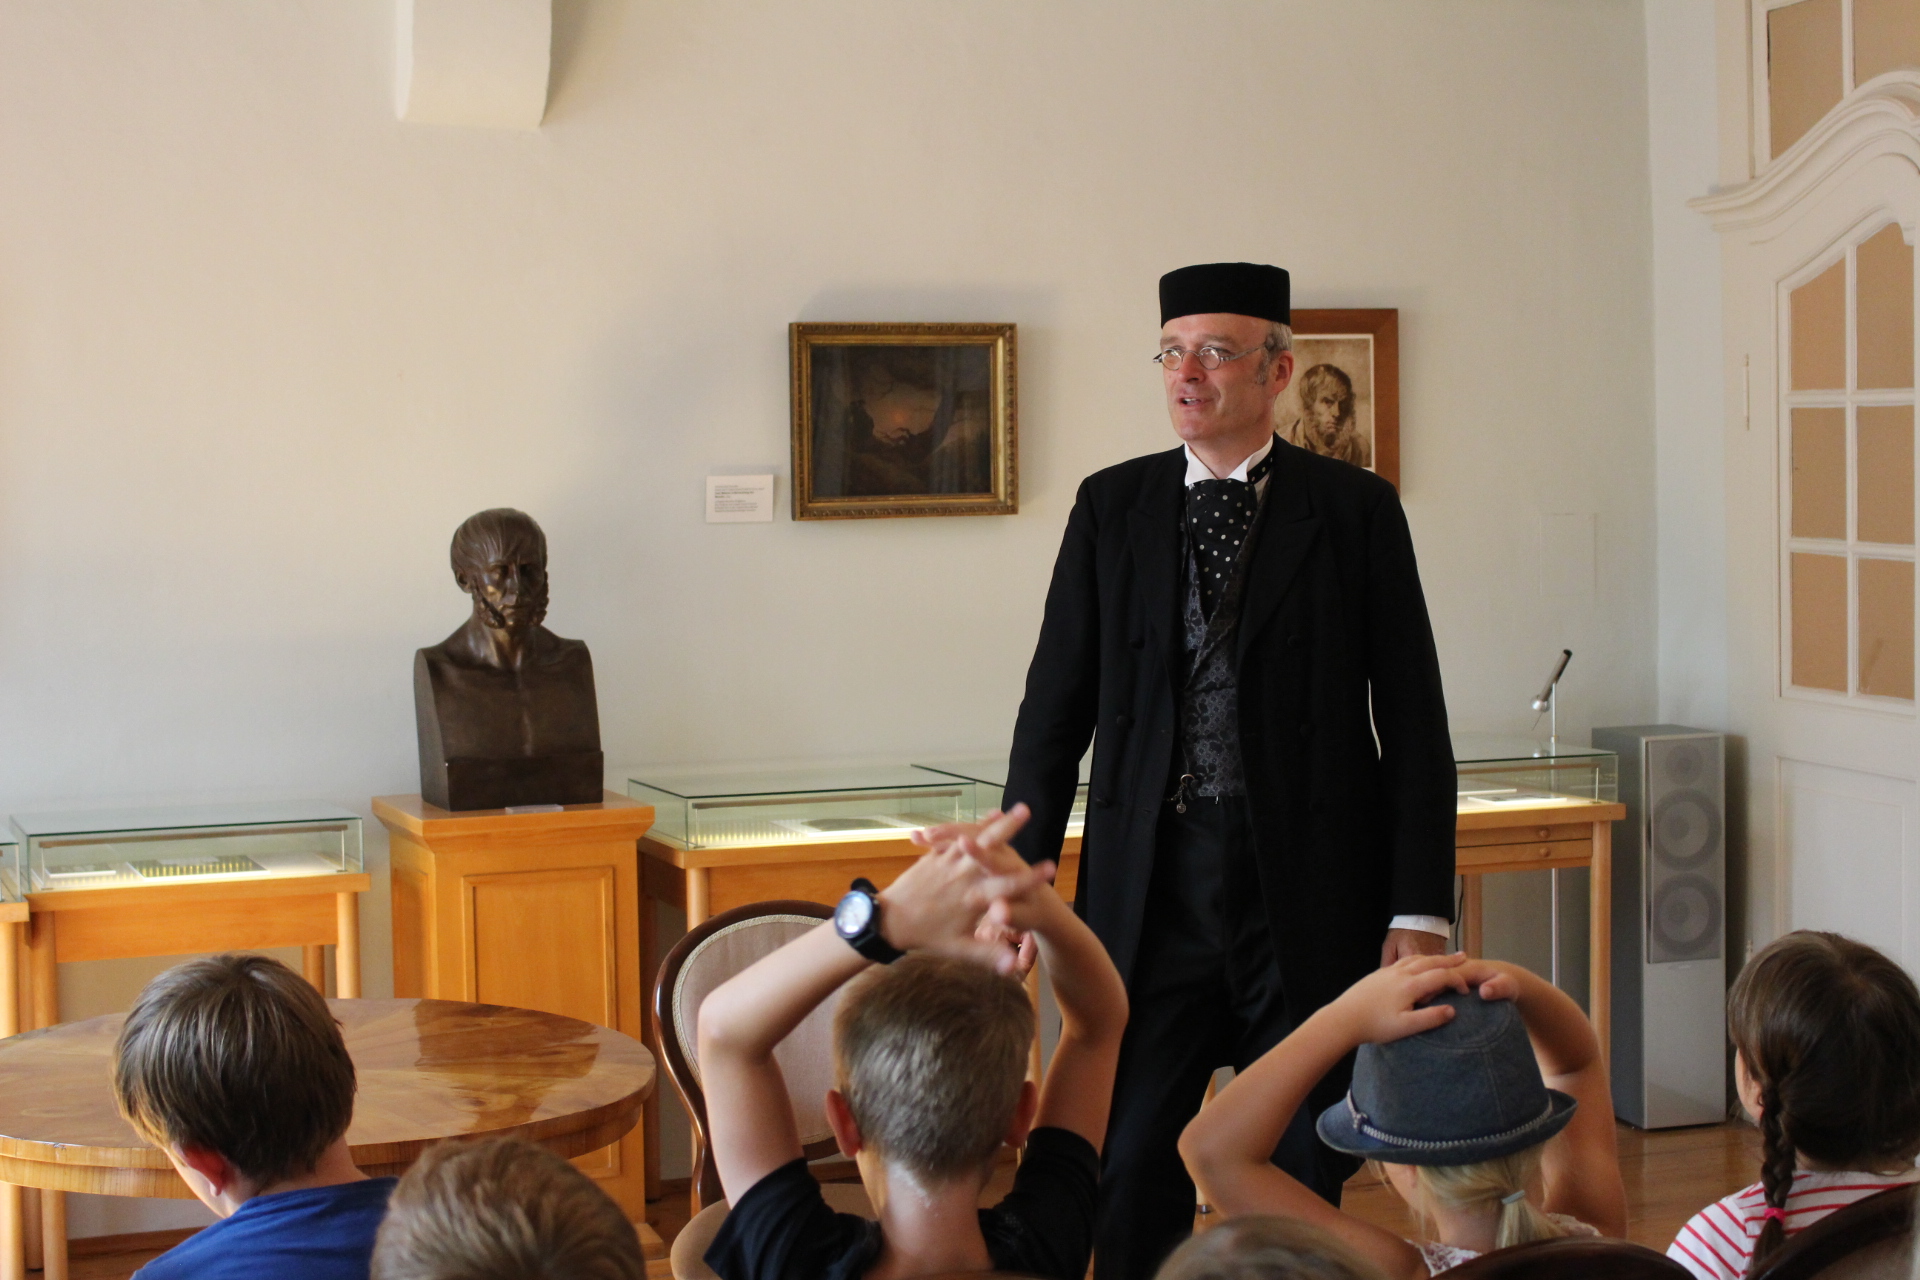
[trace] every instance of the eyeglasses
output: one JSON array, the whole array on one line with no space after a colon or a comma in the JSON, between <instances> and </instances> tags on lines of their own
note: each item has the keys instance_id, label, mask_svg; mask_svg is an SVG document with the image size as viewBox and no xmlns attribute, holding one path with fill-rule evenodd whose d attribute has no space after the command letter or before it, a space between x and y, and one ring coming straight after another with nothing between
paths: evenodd
<instances>
[{"instance_id":1,"label":"eyeglasses","mask_svg":"<svg viewBox=\"0 0 1920 1280\"><path fill-rule=\"evenodd\" d=\"M1252 348L1237 354L1229 354L1225 349L1212 345L1205 345L1193 352L1204 370L1216 370L1226 363L1265 352L1265 346ZM1189 352L1182 347L1170 347L1162 350L1152 358L1154 362L1170 372L1182 367Z\"/></svg>"}]
</instances>

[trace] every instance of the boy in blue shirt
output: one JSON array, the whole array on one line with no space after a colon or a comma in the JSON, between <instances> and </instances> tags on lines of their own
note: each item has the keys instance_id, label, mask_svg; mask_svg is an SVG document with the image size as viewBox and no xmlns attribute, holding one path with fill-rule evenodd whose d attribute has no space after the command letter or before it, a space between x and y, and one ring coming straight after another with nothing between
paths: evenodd
<instances>
[{"instance_id":1,"label":"boy in blue shirt","mask_svg":"<svg viewBox=\"0 0 1920 1280\"><path fill-rule=\"evenodd\" d=\"M338 1026L318 991L285 966L264 956L232 954L194 961L166 971L147 985L129 1015L116 1044L114 1082L119 1108L138 1133L164 1151L189 1188L223 1220L197 1233L134 1274L144 1280L367 1280L373 1243L396 1180L370 1179L354 1165L345 1135L352 1117L356 1075Z\"/></svg>"}]
</instances>

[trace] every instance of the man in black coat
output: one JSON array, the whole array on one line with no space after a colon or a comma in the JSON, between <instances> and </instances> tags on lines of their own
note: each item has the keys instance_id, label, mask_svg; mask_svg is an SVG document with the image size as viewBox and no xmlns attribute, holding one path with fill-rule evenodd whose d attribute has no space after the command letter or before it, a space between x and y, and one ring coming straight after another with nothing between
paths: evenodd
<instances>
[{"instance_id":1,"label":"man in black coat","mask_svg":"<svg viewBox=\"0 0 1920 1280\"><path fill-rule=\"evenodd\" d=\"M1033 817L1017 841L1029 861L1057 857L1088 739L1095 746L1075 903L1127 979L1131 1008L1105 1148L1096 1269L1099 1280L1147 1278L1191 1226L1195 1194L1175 1146L1218 1066L1244 1067L1376 964L1444 949L1451 915L1455 779L1438 662L1405 517L1392 485L1357 466L1297 449L1272 435L1273 402L1293 374L1286 271L1237 262L1184 268L1163 278L1160 363L1180 449L1130 460L1087 478L1069 518L1015 732L1004 804L1028 803ZM1356 1164L1318 1143L1311 1117L1346 1089L1346 1068L1324 1081L1276 1151L1274 1162L1333 1202Z\"/></svg>"}]
</instances>

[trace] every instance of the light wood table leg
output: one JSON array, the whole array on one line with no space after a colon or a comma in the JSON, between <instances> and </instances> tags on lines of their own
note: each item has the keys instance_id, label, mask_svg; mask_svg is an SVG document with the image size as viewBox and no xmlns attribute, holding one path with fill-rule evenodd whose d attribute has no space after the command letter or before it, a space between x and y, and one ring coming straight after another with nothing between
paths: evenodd
<instances>
[{"instance_id":1,"label":"light wood table leg","mask_svg":"<svg viewBox=\"0 0 1920 1280\"><path fill-rule=\"evenodd\" d=\"M26 1014L31 1028L38 1029L55 1025L59 1020L56 952L55 943L57 913L41 912L30 917L28 953L32 1007Z\"/></svg>"},{"instance_id":2,"label":"light wood table leg","mask_svg":"<svg viewBox=\"0 0 1920 1280\"><path fill-rule=\"evenodd\" d=\"M1467 955L1478 958L1482 955L1483 941L1483 911L1482 878L1477 874L1462 875L1462 901L1461 946Z\"/></svg>"},{"instance_id":3,"label":"light wood table leg","mask_svg":"<svg viewBox=\"0 0 1920 1280\"><path fill-rule=\"evenodd\" d=\"M1603 1061L1610 1061L1611 977L1611 822L1597 822L1593 824L1593 847L1590 871L1590 1019L1598 1039Z\"/></svg>"},{"instance_id":4,"label":"light wood table leg","mask_svg":"<svg viewBox=\"0 0 1920 1280\"><path fill-rule=\"evenodd\" d=\"M710 871L706 868L688 868L685 873L686 893L687 927L690 932L710 916Z\"/></svg>"},{"instance_id":5,"label":"light wood table leg","mask_svg":"<svg viewBox=\"0 0 1920 1280\"><path fill-rule=\"evenodd\" d=\"M58 1191L43 1191L40 1197L43 1223L43 1280L68 1280L67 1221L66 1193Z\"/></svg>"},{"instance_id":6,"label":"light wood table leg","mask_svg":"<svg viewBox=\"0 0 1920 1280\"><path fill-rule=\"evenodd\" d=\"M340 998L361 998L362 994L358 895L352 891L336 894L337 906L336 978L337 993Z\"/></svg>"},{"instance_id":7,"label":"light wood table leg","mask_svg":"<svg viewBox=\"0 0 1920 1280\"><path fill-rule=\"evenodd\" d=\"M19 958L24 926L15 922L0 926L0 1037L12 1036L22 1030L21 1009L19 994Z\"/></svg>"},{"instance_id":8,"label":"light wood table leg","mask_svg":"<svg viewBox=\"0 0 1920 1280\"><path fill-rule=\"evenodd\" d=\"M303 978L324 996L326 992L325 945L305 945L302 949Z\"/></svg>"},{"instance_id":9,"label":"light wood table leg","mask_svg":"<svg viewBox=\"0 0 1920 1280\"><path fill-rule=\"evenodd\" d=\"M40 1271L43 1259L42 1238L41 1192L32 1188L22 1188L22 1235L24 1248L25 1266L28 1271Z\"/></svg>"},{"instance_id":10,"label":"light wood table leg","mask_svg":"<svg viewBox=\"0 0 1920 1280\"><path fill-rule=\"evenodd\" d=\"M25 1263L22 1224L22 1189L16 1185L0 1184L0 1280L25 1280Z\"/></svg>"},{"instance_id":11,"label":"light wood table leg","mask_svg":"<svg viewBox=\"0 0 1920 1280\"><path fill-rule=\"evenodd\" d=\"M640 935L642 1040L654 1054L656 1062L663 1061L653 1009L653 988L657 977L656 954L658 947L656 913L656 900L645 891L644 853L641 857ZM649 1203L661 1199L661 1158L659 1146L660 1089L656 1088L650 1095L643 1110L644 1197Z\"/></svg>"}]
</instances>

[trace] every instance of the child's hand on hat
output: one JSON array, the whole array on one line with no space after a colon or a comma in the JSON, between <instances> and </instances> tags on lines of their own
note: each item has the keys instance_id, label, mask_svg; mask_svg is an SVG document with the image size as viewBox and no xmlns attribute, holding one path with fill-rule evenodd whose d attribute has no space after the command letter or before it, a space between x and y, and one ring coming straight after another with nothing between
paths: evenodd
<instances>
[{"instance_id":1,"label":"child's hand on hat","mask_svg":"<svg viewBox=\"0 0 1920 1280\"><path fill-rule=\"evenodd\" d=\"M1469 988L1477 988L1482 1000L1513 1000L1519 997L1519 983L1509 970L1492 962L1481 959L1469 959L1460 969Z\"/></svg>"},{"instance_id":2,"label":"child's hand on hat","mask_svg":"<svg viewBox=\"0 0 1920 1280\"><path fill-rule=\"evenodd\" d=\"M1463 972L1468 959L1462 952L1449 955L1408 957L1364 977L1334 1001L1328 1010L1340 1018L1353 1044L1388 1042L1427 1031L1448 1022L1455 1014L1449 1005L1421 1006L1442 991L1466 992L1470 986Z\"/></svg>"}]
</instances>

